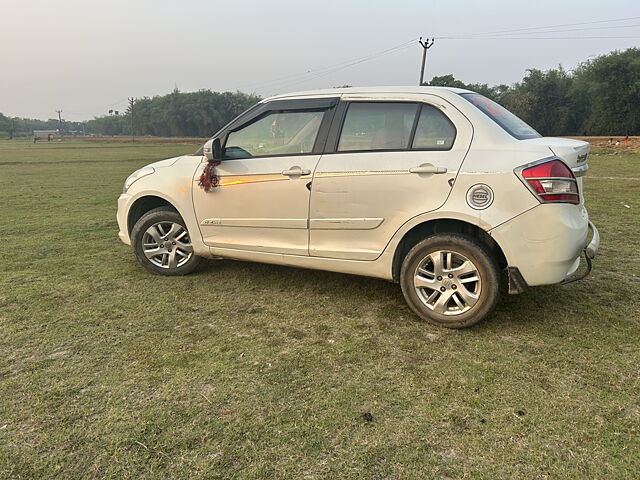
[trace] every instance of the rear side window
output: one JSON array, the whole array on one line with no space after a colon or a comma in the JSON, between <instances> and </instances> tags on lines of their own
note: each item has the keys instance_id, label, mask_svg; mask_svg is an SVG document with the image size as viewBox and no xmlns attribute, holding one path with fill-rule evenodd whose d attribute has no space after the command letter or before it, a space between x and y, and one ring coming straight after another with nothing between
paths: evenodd
<instances>
[{"instance_id":1,"label":"rear side window","mask_svg":"<svg viewBox=\"0 0 640 480\"><path fill-rule=\"evenodd\" d=\"M422 106L412 146L412 149L422 150L448 150L452 148L456 135L456 129L450 120L438 109L430 105L424 104Z\"/></svg>"},{"instance_id":2,"label":"rear side window","mask_svg":"<svg viewBox=\"0 0 640 480\"><path fill-rule=\"evenodd\" d=\"M541 137L540 134L518 117L497 103L483 96L476 93L461 93L460 95L475 106L484 113L508 133L517 139L521 140Z\"/></svg>"},{"instance_id":3,"label":"rear side window","mask_svg":"<svg viewBox=\"0 0 640 480\"><path fill-rule=\"evenodd\" d=\"M412 129L418 106L413 103L375 102L354 102L349 105L338 144L338 152L355 151L398 150L404 150L408 148Z\"/></svg>"}]
</instances>

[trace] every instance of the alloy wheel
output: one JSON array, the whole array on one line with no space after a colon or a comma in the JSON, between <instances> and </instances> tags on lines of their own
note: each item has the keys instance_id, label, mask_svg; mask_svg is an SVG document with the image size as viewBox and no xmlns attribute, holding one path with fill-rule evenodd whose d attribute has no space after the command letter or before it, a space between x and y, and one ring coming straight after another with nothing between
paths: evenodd
<instances>
[{"instance_id":1,"label":"alloy wheel","mask_svg":"<svg viewBox=\"0 0 640 480\"><path fill-rule=\"evenodd\" d=\"M478 301L482 285L478 269L468 258L457 252L446 250L438 250L427 255L419 263L414 273L414 287L419 298L426 307L437 313L444 315L459 315L471 309Z\"/></svg>"},{"instance_id":2,"label":"alloy wheel","mask_svg":"<svg viewBox=\"0 0 640 480\"><path fill-rule=\"evenodd\" d=\"M187 263L194 253L187 230L180 224L173 222L159 222L150 226L144 233L142 237L142 245L144 254L150 262L158 267L168 269L177 268Z\"/></svg>"}]
</instances>

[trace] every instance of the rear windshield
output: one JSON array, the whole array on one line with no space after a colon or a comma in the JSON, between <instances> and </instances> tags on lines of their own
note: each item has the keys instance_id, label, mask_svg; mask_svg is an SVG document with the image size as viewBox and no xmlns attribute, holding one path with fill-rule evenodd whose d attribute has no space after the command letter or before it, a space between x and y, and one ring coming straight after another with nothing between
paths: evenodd
<instances>
[{"instance_id":1,"label":"rear windshield","mask_svg":"<svg viewBox=\"0 0 640 480\"><path fill-rule=\"evenodd\" d=\"M541 137L540 134L518 117L497 103L477 93L463 93L459 94L474 105L512 136L520 140Z\"/></svg>"}]
</instances>

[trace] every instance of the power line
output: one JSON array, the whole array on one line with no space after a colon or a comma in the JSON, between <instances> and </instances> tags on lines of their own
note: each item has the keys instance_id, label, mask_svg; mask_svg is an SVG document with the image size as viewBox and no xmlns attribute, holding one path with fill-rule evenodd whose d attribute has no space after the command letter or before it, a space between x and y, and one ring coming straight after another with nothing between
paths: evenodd
<instances>
[{"instance_id":1,"label":"power line","mask_svg":"<svg viewBox=\"0 0 640 480\"><path fill-rule=\"evenodd\" d=\"M290 76L290 81L285 81L285 85L280 85L280 87L300 83L311 79L318 78L343 69L347 68L351 66L394 53L400 50L407 48L412 45L415 39L412 40L388 49L353 60L340 63L332 66L314 70L311 70L305 73ZM283 83L280 81L272 81L263 83L263 88L270 83L272 88L276 88L274 84Z\"/></svg>"},{"instance_id":2,"label":"power line","mask_svg":"<svg viewBox=\"0 0 640 480\"><path fill-rule=\"evenodd\" d=\"M333 68L317 74L291 82L283 84L273 88L280 90L285 88L329 75L336 72L364 62L379 58L414 46L413 42L416 40L412 40L411 42L398 47L392 50L391 49L382 53L363 58L359 60Z\"/></svg>"},{"instance_id":3,"label":"power line","mask_svg":"<svg viewBox=\"0 0 640 480\"><path fill-rule=\"evenodd\" d=\"M616 22L628 21L640 19L640 15L635 17L630 17L618 19L605 20L585 22L581 22L564 24L560 24L537 27L530 27L515 29L469 34L466 36L472 36L491 35L505 33L510 33L527 31L540 30L544 29L561 27L585 25ZM443 38L452 36L457 38L461 34L451 34L435 38ZM534 32L537 33L545 33L543 32Z\"/></svg>"},{"instance_id":4,"label":"power line","mask_svg":"<svg viewBox=\"0 0 640 480\"><path fill-rule=\"evenodd\" d=\"M123 103L128 100L128 96L127 98L124 98L116 102L110 104L103 107L101 108L104 109L113 106L122 104Z\"/></svg>"},{"instance_id":5,"label":"power line","mask_svg":"<svg viewBox=\"0 0 640 480\"><path fill-rule=\"evenodd\" d=\"M632 28L640 25L616 25L579 29L547 30L551 28L569 26L588 25L635 20L640 18L640 16L626 18L572 23L498 31L464 35L432 37L434 39L448 39L455 40L478 39L496 40L500 39L511 40L521 39L526 40L571 40L594 39L636 39L640 37L634 36L563 36L543 37L536 36L524 37L520 35L543 35L551 33L561 33L574 31L619 28ZM326 76L343 69L402 50L411 46L416 39L409 41L359 59L330 66L300 74L295 74L273 80L258 83L253 85L254 88L268 88L278 90ZM503 36L511 32L515 37Z\"/></svg>"},{"instance_id":6,"label":"power line","mask_svg":"<svg viewBox=\"0 0 640 480\"><path fill-rule=\"evenodd\" d=\"M273 84L286 83L307 77L314 78L314 76L335 71L382 56L404 49L413 44L417 39L413 38L410 40L389 48L354 59L345 61L332 65L312 70L302 73L293 74L275 79L239 86L236 88L264 88L268 86L273 86Z\"/></svg>"},{"instance_id":7,"label":"power line","mask_svg":"<svg viewBox=\"0 0 640 480\"><path fill-rule=\"evenodd\" d=\"M640 27L640 24L636 24L632 25L617 26L597 27L591 27L571 29L551 30L528 32L496 34L490 36L515 35L523 35L540 34L559 33L588 30L591 31L593 30L626 28ZM470 37L477 38L484 38L483 36L479 36L469 35Z\"/></svg>"},{"instance_id":8,"label":"power line","mask_svg":"<svg viewBox=\"0 0 640 480\"><path fill-rule=\"evenodd\" d=\"M487 37L458 36L460 37L446 37L445 40L571 40L594 39L640 39L640 36L585 36L563 37ZM439 37L434 37L437 39L444 39Z\"/></svg>"},{"instance_id":9,"label":"power line","mask_svg":"<svg viewBox=\"0 0 640 480\"><path fill-rule=\"evenodd\" d=\"M119 106L127 102L128 98L125 98L107 105L94 107L88 107L84 109L80 110L67 110L67 113L78 114L85 114L89 113L93 114L97 111L103 112L101 111L105 110L110 107L118 105Z\"/></svg>"}]
</instances>

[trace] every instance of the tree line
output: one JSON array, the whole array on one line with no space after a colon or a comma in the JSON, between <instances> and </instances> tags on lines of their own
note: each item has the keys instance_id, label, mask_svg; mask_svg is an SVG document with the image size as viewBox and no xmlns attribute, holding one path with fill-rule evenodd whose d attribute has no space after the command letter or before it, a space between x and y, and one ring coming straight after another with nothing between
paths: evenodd
<instances>
[{"instance_id":1,"label":"tree line","mask_svg":"<svg viewBox=\"0 0 640 480\"><path fill-rule=\"evenodd\" d=\"M61 127L58 119L43 120L15 117L8 117L0 113L0 138L6 137L11 138L15 136L20 136L31 135L34 130L57 130ZM82 132L84 122L69 122L65 121L63 123L65 132Z\"/></svg>"},{"instance_id":2,"label":"tree line","mask_svg":"<svg viewBox=\"0 0 640 480\"><path fill-rule=\"evenodd\" d=\"M260 101L260 97L239 92L214 92L210 90L182 93L176 89L171 93L163 96L147 97L136 100L132 108L128 107L124 115L114 114L99 117L87 122L87 129L92 133L104 135L131 135L132 131L137 135L145 135L175 137L206 137L210 136L249 107Z\"/></svg>"},{"instance_id":3,"label":"tree line","mask_svg":"<svg viewBox=\"0 0 640 480\"><path fill-rule=\"evenodd\" d=\"M529 68L523 80L512 85L466 84L451 75L437 76L424 85L457 87L475 91L492 99L517 115L545 136L556 135L640 135L640 48L631 48L624 51L615 51L582 63L572 71L567 71L561 67L544 71Z\"/></svg>"},{"instance_id":4,"label":"tree line","mask_svg":"<svg viewBox=\"0 0 640 480\"><path fill-rule=\"evenodd\" d=\"M631 48L624 51L614 51L582 63L570 72L560 67L544 71L530 68L522 80L512 85L491 85L480 83L465 83L452 75L436 76L424 85L465 88L483 94L506 107L544 135L640 135L640 48ZM113 111L85 122L63 122L63 131L100 135L137 135L209 137L236 116L260 100L259 96L238 92L217 92L206 90L184 93L176 89L167 95L140 98L123 113ZM0 135L31 135L33 130L54 130L60 127L58 119L40 120L4 116L0 112Z\"/></svg>"},{"instance_id":5,"label":"tree line","mask_svg":"<svg viewBox=\"0 0 640 480\"><path fill-rule=\"evenodd\" d=\"M176 89L168 95L141 98L123 112L111 110L108 114L83 122L73 122L63 121L63 132L67 135L74 133L79 134L115 136L124 135L144 135L178 137L209 137L238 115L259 101L260 97L240 92L215 92L208 90L184 93ZM32 135L33 130L60 130L59 119L39 120L14 117L9 118L0 113L0 132L4 132L7 137Z\"/></svg>"}]
</instances>

